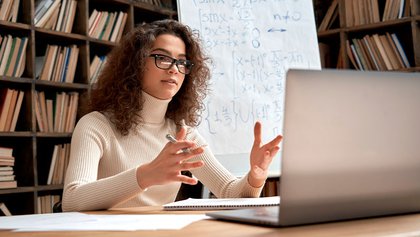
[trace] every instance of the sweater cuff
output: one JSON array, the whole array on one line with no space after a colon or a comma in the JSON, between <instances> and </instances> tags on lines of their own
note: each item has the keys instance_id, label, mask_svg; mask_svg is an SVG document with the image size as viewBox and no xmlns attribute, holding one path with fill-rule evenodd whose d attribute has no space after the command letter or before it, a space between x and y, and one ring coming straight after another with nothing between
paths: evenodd
<instances>
[{"instance_id":1,"label":"sweater cuff","mask_svg":"<svg viewBox=\"0 0 420 237\"><path fill-rule=\"evenodd\" d=\"M132 181L129 182L132 183L135 185L139 192L142 192L147 191L147 187L146 189L141 188L138 183L137 180L137 168L140 166L138 166L134 168L129 171L131 173L130 178L131 176Z\"/></svg>"},{"instance_id":2,"label":"sweater cuff","mask_svg":"<svg viewBox=\"0 0 420 237\"><path fill-rule=\"evenodd\" d=\"M254 197L258 197L260 196L265 183L260 187L253 187L253 186L249 184L248 179L249 173L242 178L242 180L245 184L247 188L244 190L247 190L245 196Z\"/></svg>"}]
</instances>

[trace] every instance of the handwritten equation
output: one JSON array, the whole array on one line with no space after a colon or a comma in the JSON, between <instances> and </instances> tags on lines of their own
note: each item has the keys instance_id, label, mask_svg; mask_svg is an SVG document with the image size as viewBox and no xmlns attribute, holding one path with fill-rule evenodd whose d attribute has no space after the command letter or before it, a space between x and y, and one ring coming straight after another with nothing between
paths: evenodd
<instances>
[{"instance_id":1,"label":"handwritten equation","mask_svg":"<svg viewBox=\"0 0 420 237\"><path fill-rule=\"evenodd\" d=\"M180 15L181 21L198 30L204 46L212 59L211 93L205 101L205 109L199 131L207 138L215 153L235 153L252 143L252 138L242 141L241 138L248 137L252 132L252 127L257 120L263 123L265 137L269 138L282 133L285 79L288 68L320 68L319 55L311 0L194 0L191 5L180 1ZM220 136L229 136L226 140L239 141L237 150L231 146L219 141Z\"/></svg>"}]
</instances>

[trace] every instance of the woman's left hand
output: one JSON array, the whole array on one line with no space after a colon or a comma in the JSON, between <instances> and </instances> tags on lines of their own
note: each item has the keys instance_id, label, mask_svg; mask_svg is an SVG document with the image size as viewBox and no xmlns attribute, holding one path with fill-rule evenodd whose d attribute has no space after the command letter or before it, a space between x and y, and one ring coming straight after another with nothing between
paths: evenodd
<instances>
[{"instance_id":1,"label":"woman's left hand","mask_svg":"<svg viewBox=\"0 0 420 237\"><path fill-rule=\"evenodd\" d=\"M279 144L282 139L281 135L276 136L275 138L268 143L263 145L261 135L261 123L257 121L254 127L254 141L251 152L250 157L250 163L251 169L249 173L248 180L249 184L254 187L260 187L264 184L268 174L268 169L274 157L280 149Z\"/></svg>"}]
</instances>

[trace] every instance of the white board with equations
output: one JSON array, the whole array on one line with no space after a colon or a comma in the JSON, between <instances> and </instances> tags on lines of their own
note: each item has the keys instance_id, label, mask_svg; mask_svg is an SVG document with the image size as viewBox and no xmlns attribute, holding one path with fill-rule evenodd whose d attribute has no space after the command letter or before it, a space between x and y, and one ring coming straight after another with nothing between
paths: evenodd
<instances>
[{"instance_id":1,"label":"white board with equations","mask_svg":"<svg viewBox=\"0 0 420 237\"><path fill-rule=\"evenodd\" d=\"M263 126L263 143L267 142L282 132L285 76L288 69L293 68L321 69L312 0L178 0L179 20L194 30L198 30L206 52L212 60L211 69L210 93L204 102L205 108L199 130L220 162L235 175L240 176L245 174L249 169L249 154L253 141L253 127L256 121L261 121ZM280 155L277 156L270 167L270 173L277 176L280 172Z\"/></svg>"}]
</instances>

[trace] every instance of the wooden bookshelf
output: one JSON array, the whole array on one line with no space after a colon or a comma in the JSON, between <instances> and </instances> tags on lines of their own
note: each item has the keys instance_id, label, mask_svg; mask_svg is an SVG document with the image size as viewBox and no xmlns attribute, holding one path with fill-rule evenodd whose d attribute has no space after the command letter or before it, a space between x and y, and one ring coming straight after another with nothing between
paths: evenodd
<instances>
[{"instance_id":1,"label":"wooden bookshelf","mask_svg":"<svg viewBox=\"0 0 420 237\"><path fill-rule=\"evenodd\" d=\"M152 1L118 0L78 0L72 30L68 33L36 27L34 23L36 0L20 0L17 22L0 21L0 31L2 36L9 35L16 37L28 37L26 52L25 67L21 77L11 77L0 75L0 88L9 88L24 91L24 96L15 131L11 132L0 132L0 146L13 148L13 155L16 160L14 167L18 187L11 189L0 189L0 203L4 203L13 215L39 213L38 198L49 195L61 195L63 186L62 184L47 185L47 182L54 146L60 144L70 143L72 133L50 132L40 132L36 119L35 108L35 101L36 91L45 92L45 98L53 98L56 93L67 92L65 93L79 92L79 106L86 97L89 87L89 72L90 64L95 55L104 57L117 43L91 37L88 33L89 18L94 9L111 12L120 11L127 13L127 20L122 34L127 32L140 23L169 18L177 19L176 0L160 0L161 5L154 5ZM79 50L73 83L56 82L37 79L36 61L39 56L45 56L47 45L57 45L62 46L77 45ZM83 115L79 109L76 121Z\"/></svg>"},{"instance_id":2,"label":"wooden bookshelf","mask_svg":"<svg viewBox=\"0 0 420 237\"><path fill-rule=\"evenodd\" d=\"M404 68L390 69L397 71L416 72L420 71L420 7L420 1L416 0L404 0L404 4L410 4L410 10L401 16L387 20L383 20L387 3L393 1L391 0L365 0L361 1L357 0L329 0L325 1L317 0L313 0L314 5L317 28L318 29L323 21L325 16L329 17L333 20L327 24L324 22L323 26L328 25L326 29L318 30L318 38L320 45L322 58L325 62L322 68L332 68L357 69L351 61L346 47L346 42L355 39L361 39L366 36L391 34L396 34L403 48L410 65L408 68ZM377 2L379 17L380 21L368 20L368 13L372 13L372 10L365 11L363 16L364 8L373 9L369 6L376 4ZM332 14L328 10L334 1L338 1L337 13L337 17L330 17ZM347 7L348 4L354 4L357 2L360 4L370 4L359 6L360 11L355 13L352 8ZM400 3L400 0L392 0L394 1ZM373 71L378 69L369 69Z\"/></svg>"}]
</instances>

